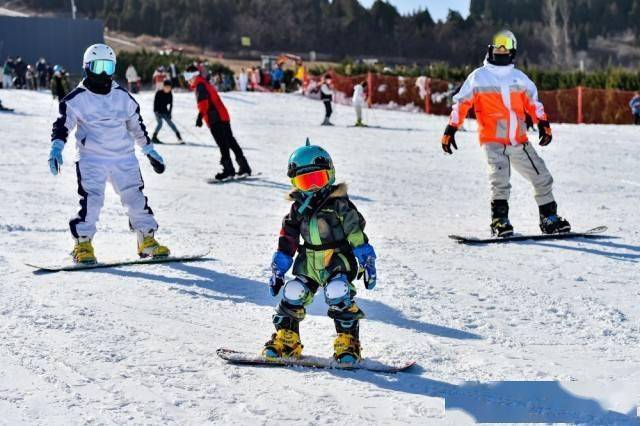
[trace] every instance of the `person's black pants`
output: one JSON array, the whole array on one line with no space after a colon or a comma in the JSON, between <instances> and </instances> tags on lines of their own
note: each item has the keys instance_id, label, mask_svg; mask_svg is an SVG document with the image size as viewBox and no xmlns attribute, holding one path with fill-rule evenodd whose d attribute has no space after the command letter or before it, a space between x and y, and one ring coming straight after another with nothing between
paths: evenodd
<instances>
[{"instance_id":1,"label":"person's black pants","mask_svg":"<svg viewBox=\"0 0 640 426\"><path fill-rule=\"evenodd\" d=\"M635 125L640 125L640 114L634 114L634 121Z\"/></svg>"},{"instance_id":2,"label":"person's black pants","mask_svg":"<svg viewBox=\"0 0 640 426\"><path fill-rule=\"evenodd\" d=\"M325 100L327 101L323 101L325 108L325 116L327 119L331 117L332 113L332 111L331 100Z\"/></svg>"},{"instance_id":3,"label":"person's black pants","mask_svg":"<svg viewBox=\"0 0 640 426\"><path fill-rule=\"evenodd\" d=\"M233 135L230 122L218 122L211 125L210 131L220 150L221 158L220 163L225 171L235 171L232 160L231 161L230 151L233 151L236 161L237 162L241 172L251 170L241 148Z\"/></svg>"}]
</instances>

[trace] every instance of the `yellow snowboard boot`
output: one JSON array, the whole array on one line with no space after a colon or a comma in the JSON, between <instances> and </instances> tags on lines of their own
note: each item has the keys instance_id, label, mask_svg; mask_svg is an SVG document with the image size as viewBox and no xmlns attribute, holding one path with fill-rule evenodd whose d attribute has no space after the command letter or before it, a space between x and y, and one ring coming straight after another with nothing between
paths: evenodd
<instances>
[{"instance_id":1,"label":"yellow snowboard boot","mask_svg":"<svg viewBox=\"0 0 640 426\"><path fill-rule=\"evenodd\" d=\"M156 240L154 236L153 232L146 233L138 232L138 242L137 247L139 256L142 258L152 257L153 258L168 257L170 254L170 250L165 246L160 245Z\"/></svg>"},{"instance_id":2,"label":"yellow snowboard boot","mask_svg":"<svg viewBox=\"0 0 640 426\"><path fill-rule=\"evenodd\" d=\"M73 262L80 264L95 264L97 260L94 253L94 249L91 242L91 239L86 237L79 237L76 241L75 245L72 252Z\"/></svg>"},{"instance_id":3,"label":"yellow snowboard boot","mask_svg":"<svg viewBox=\"0 0 640 426\"><path fill-rule=\"evenodd\" d=\"M361 358L360 341L350 334L340 332L334 341L334 358L341 364L355 364L360 361Z\"/></svg>"},{"instance_id":4,"label":"yellow snowboard boot","mask_svg":"<svg viewBox=\"0 0 640 426\"><path fill-rule=\"evenodd\" d=\"M262 353L265 358L300 358L303 347L300 340L299 334L294 331L286 329L281 329L274 333L270 341L266 342Z\"/></svg>"}]
</instances>

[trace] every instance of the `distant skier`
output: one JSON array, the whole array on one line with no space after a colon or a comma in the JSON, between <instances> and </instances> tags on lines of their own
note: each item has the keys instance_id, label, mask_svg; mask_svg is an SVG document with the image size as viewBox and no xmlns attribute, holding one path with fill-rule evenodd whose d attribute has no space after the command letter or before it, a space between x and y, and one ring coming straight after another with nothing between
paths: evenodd
<instances>
[{"instance_id":1,"label":"distant skier","mask_svg":"<svg viewBox=\"0 0 640 426\"><path fill-rule=\"evenodd\" d=\"M60 65L55 65L53 69L53 77L51 78L50 85L51 91L54 99L62 100L69 92L70 86L66 76L66 74Z\"/></svg>"},{"instance_id":2,"label":"distant skier","mask_svg":"<svg viewBox=\"0 0 640 426\"><path fill-rule=\"evenodd\" d=\"M330 120L332 113L332 107L333 93L331 83L332 85L332 78L328 73L323 79L320 88L320 97L324 104L325 110L325 117L322 125L333 126Z\"/></svg>"},{"instance_id":3,"label":"distant skier","mask_svg":"<svg viewBox=\"0 0 640 426\"><path fill-rule=\"evenodd\" d=\"M305 307L311 303L316 292L322 286L326 302L329 306L328 316L333 319L338 335L334 341L334 357L340 363L354 363L360 360L359 320L365 316L354 300L356 290L353 281L359 276L358 263L362 269L366 289L373 289L376 284L375 252L364 232L365 220L348 197L346 184L335 185L335 171L331 157L323 148L309 144L307 139L307 144L295 150L289 158L288 175L294 187L289 197L293 202L289 214L284 218L278 244L278 250L272 257L271 295L276 296L284 285L282 298L272 318L276 331L264 347L263 355L268 358L291 357L300 358L303 346L299 334L299 324L305 317ZM285 275L292 265L295 278L285 283ZM299 246L300 236L305 245Z\"/></svg>"},{"instance_id":4,"label":"distant skier","mask_svg":"<svg viewBox=\"0 0 640 426\"><path fill-rule=\"evenodd\" d=\"M164 81L162 90L156 91L154 99L154 113L156 117L157 124L152 137L152 141L155 143L162 143L158 138L158 134L162 127L164 121L166 121L168 126L173 130L178 140L181 144L185 142L181 139L181 135L171 118L173 106L172 81L168 79Z\"/></svg>"},{"instance_id":5,"label":"distant skier","mask_svg":"<svg viewBox=\"0 0 640 426\"><path fill-rule=\"evenodd\" d=\"M355 85L352 99L352 103L354 107L356 114L356 120L355 127L361 127L365 126L362 120L362 108L366 105L367 99L366 91L367 89L367 81L363 81L362 83Z\"/></svg>"},{"instance_id":6,"label":"distant skier","mask_svg":"<svg viewBox=\"0 0 640 426\"><path fill-rule=\"evenodd\" d=\"M526 130L525 113L530 114L533 119L538 122L539 144L546 147L552 140L551 129L543 106L538 99L536 86L524 73L513 67L518 45L515 36L509 31L502 31L495 35L488 49L484 65L471 73L456 96L448 124L442 138L442 147L446 154L452 154L451 146L456 149L455 133L462 124L469 109L474 107L478 123L479 138L489 164L489 175L492 193L492 216L491 229L493 234L502 237L513 236L513 228L509 220L510 172L511 166L533 184L540 217L540 227L543 233L549 234L571 231L569 222L557 215L557 206L552 191L553 179L545 164L528 140Z\"/></svg>"},{"instance_id":7,"label":"distant skier","mask_svg":"<svg viewBox=\"0 0 640 426\"><path fill-rule=\"evenodd\" d=\"M634 121L635 125L640 125L640 92L635 92L634 96L629 103L630 108L632 113L634 117Z\"/></svg>"},{"instance_id":8,"label":"distant skier","mask_svg":"<svg viewBox=\"0 0 640 426\"><path fill-rule=\"evenodd\" d=\"M251 176L252 171L244 155L233 134L230 123L230 116L217 91L201 74L197 67L192 65L188 67L184 74L185 79L195 92L197 102L198 114L195 125L200 128L205 122L220 150L221 158L220 162L223 168L221 172L215 175L215 180L224 181L237 176L230 154L232 150L239 167L237 177Z\"/></svg>"},{"instance_id":9,"label":"distant skier","mask_svg":"<svg viewBox=\"0 0 640 426\"><path fill-rule=\"evenodd\" d=\"M140 78L133 64L130 64L127 68L125 73L125 77L127 81L128 85L129 92L134 93L138 93L140 88L139 86Z\"/></svg>"},{"instance_id":10,"label":"distant skier","mask_svg":"<svg viewBox=\"0 0 640 426\"><path fill-rule=\"evenodd\" d=\"M70 230L76 242L72 254L75 263L94 264L96 259L91 241L96 231L96 226L103 203L106 183L110 182L128 212L130 228L137 232L137 249L140 257L164 257L169 255L169 249L159 244L153 237L158 225L143 193L144 184L134 150L134 142L140 146L157 173L163 173L165 165L162 158L155 150L149 138L141 117L139 105L129 93L112 80L116 65L116 55L108 45L94 44L84 52L83 65L86 78L59 103L59 117L53 125L51 153L49 159L49 167L54 176L58 174L63 163L62 152L70 132L77 126L76 135L77 158L76 169L81 208L77 216L70 221Z\"/></svg>"},{"instance_id":11,"label":"distant skier","mask_svg":"<svg viewBox=\"0 0 640 426\"><path fill-rule=\"evenodd\" d=\"M3 89L8 89L12 88L15 68L15 65L12 57L8 57L5 62L3 66L2 81L3 85Z\"/></svg>"}]
</instances>

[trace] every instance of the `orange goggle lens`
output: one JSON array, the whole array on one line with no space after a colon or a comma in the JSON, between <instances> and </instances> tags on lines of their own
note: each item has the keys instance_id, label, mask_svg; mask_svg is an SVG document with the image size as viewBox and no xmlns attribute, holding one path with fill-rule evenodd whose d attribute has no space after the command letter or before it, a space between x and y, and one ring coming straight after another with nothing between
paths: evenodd
<instances>
[{"instance_id":1,"label":"orange goggle lens","mask_svg":"<svg viewBox=\"0 0 640 426\"><path fill-rule=\"evenodd\" d=\"M503 47L508 50L511 50L515 48L514 41L511 37L504 35L499 34L494 37L492 45L497 48L502 47Z\"/></svg>"},{"instance_id":2,"label":"orange goggle lens","mask_svg":"<svg viewBox=\"0 0 640 426\"><path fill-rule=\"evenodd\" d=\"M323 188L329 184L330 179L329 174L327 170L319 170L299 175L291 179L293 186L297 189L303 191L312 191L319 190Z\"/></svg>"}]
</instances>

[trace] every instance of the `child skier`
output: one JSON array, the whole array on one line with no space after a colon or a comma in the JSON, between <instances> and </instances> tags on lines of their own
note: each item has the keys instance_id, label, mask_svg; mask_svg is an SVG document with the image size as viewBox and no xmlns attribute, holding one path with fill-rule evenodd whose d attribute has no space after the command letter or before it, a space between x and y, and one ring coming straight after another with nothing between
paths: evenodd
<instances>
[{"instance_id":1,"label":"child skier","mask_svg":"<svg viewBox=\"0 0 640 426\"><path fill-rule=\"evenodd\" d=\"M325 110L325 117L322 125L333 126L330 120L332 113L332 106L333 94L331 86L332 82L332 77L328 74L324 76L324 77L320 87L320 97L324 104Z\"/></svg>"},{"instance_id":2,"label":"child skier","mask_svg":"<svg viewBox=\"0 0 640 426\"><path fill-rule=\"evenodd\" d=\"M366 90L367 88L367 82L366 80L361 83L355 85L352 99L352 103L354 107L356 114L356 120L355 127L361 127L365 126L362 120L362 110L364 105L365 107L367 100Z\"/></svg>"},{"instance_id":3,"label":"child skier","mask_svg":"<svg viewBox=\"0 0 640 426\"><path fill-rule=\"evenodd\" d=\"M557 206L552 191L553 179L545 164L528 140L526 132L525 112L538 122L539 144L546 147L552 140L551 129L543 106L538 99L536 86L524 73L514 67L517 45L516 37L509 31L502 31L495 35L488 49L484 65L471 73L454 99L450 120L441 141L444 152L452 155L451 147L457 149L455 133L461 127L469 109L474 107L479 129L480 142L488 160L492 199L491 205L492 213L491 232L498 237L513 236L513 228L508 218L510 189L510 172L511 166L528 180L534 187L536 201L539 207L540 227L544 234L569 232L571 228L569 222L557 215Z\"/></svg>"},{"instance_id":4,"label":"child skier","mask_svg":"<svg viewBox=\"0 0 640 426\"><path fill-rule=\"evenodd\" d=\"M365 220L348 198L346 184L335 185L335 172L331 157L322 147L310 145L308 139L306 145L294 151L289 159L288 174L294 187L290 197L293 202L289 213L284 219L279 239L277 252L273 255L270 285L272 295L276 296L284 284L283 297L272 316L276 331L264 346L263 355L268 358L291 357L300 358L303 346L299 336L299 324L305 317L305 307L310 304L319 287L323 287L325 299L329 306L328 315L334 319L337 336L334 342L334 358L341 363L356 363L360 358L359 321L365 315L354 301L356 291L353 282L358 274L358 264L362 267L366 289L373 289L376 284L375 252L364 232ZM293 264L295 279L284 283L285 274ZM300 236L305 244L299 247ZM293 256L298 252L294 263Z\"/></svg>"},{"instance_id":5,"label":"child skier","mask_svg":"<svg viewBox=\"0 0 640 426\"><path fill-rule=\"evenodd\" d=\"M130 227L137 232L138 241L137 248L140 257L162 257L170 255L169 249L155 241L154 234L158 225L143 193L144 184L134 150L134 141L140 146L157 173L162 173L165 167L162 159L149 139L141 117L139 105L127 91L112 80L116 64L116 55L108 45L94 44L84 52L83 65L87 77L59 103L59 117L53 125L51 153L49 159L50 170L54 176L58 174L63 163L62 154L69 133L77 126L76 143L78 158L76 169L81 208L77 216L69 222L71 232L76 242L72 254L75 263L94 264L96 259L91 241L96 231L96 226L103 203L106 181L110 182L128 211Z\"/></svg>"},{"instance_id":6,"label":"child skier","mask_svg":"<svg viewBox=\"0 0 640 426\"><path fill-rule=\"evenodd\" d=\"M156 117L157 124L152 137L152 142L163 144L158 138L158 134L162 127L164 121L166 121L168 125L174 132L178 140L182 144L184 144L180 133L173 122L171 117L173 106L172 84L171 80L168 79L164 81L162 90L156 91L154 98L154 113Z\"/></svg>"}]
</instances>

